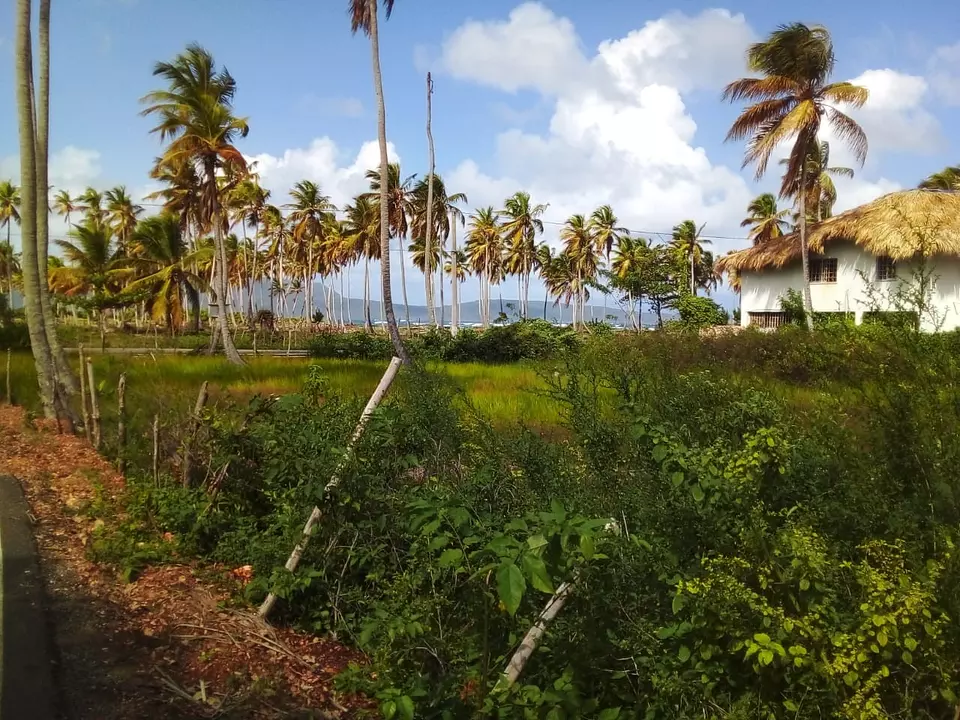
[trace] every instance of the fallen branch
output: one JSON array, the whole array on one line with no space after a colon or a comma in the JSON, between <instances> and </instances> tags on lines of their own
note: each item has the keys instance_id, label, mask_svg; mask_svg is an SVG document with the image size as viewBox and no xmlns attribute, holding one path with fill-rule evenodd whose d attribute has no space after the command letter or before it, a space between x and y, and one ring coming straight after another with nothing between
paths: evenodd
<instances>
[{"instance_id":1,"label":"fallen branch","mask_svg":"<svg viewBox=\"0 0 960 720\"><path fill-rule=\"evenodd\" d=\"M362 435L371 416L382 401L393 382L402 363L400 358L394 356L363 411L356 427L349 440L343 456L323 491L323 498L340 483L342 474L353 455L354 447ZM303 530L301 537L288 558L284 568L291 572L295 572L315 526L320 520L322 510L316 505L312 510ZM271 591L260 607L258 613L260 617L265 618L276 604L277 596Z\"/></svg>"}]
</instances>

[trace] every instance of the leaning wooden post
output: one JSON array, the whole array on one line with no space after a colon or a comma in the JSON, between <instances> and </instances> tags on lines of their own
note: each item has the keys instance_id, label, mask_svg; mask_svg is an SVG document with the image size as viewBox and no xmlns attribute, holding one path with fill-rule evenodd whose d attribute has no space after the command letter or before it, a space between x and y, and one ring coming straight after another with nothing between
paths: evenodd
<instances>
[{"instance_id":1,"label":"leaning wooden post","mask_svg":"<svg viewBox=\"0 0 960 720\"><path fill-rule=\"evenodd\" d=\"M402 363L401 358L393 357L378 385L365 407L358 423L347 444L344 454L322 492L323 498L340 483L342 474L353 455L354 447L362 435L371 416L382 401L393 382ZM300 539L292 551L285 565L288 571L295 572L315 526L320 520L321 510L315 505L305 525ZM260 617L266 617L275 605L277 597L272 591L260 606L258 613Z\"/></svg>"},{"instance_id":2,"label":"leaning wooden post","mask_svg":"<svg viewBox=\"0 0 960 720\"><path fill-rule=\"evenodd\" d=\"M191 459L191 446L193 437L199 429L202 419L202 413L208 399L208 382L204 381L201 386L193 413L188 427L188 431L183 445L182 460L182 486L187 489L190 485Z\"/></svg>"},{"instance_id":3,"label":"leaning wooden post","mask_svg":"<svg viewBox=\"0 0 960 720\"><path fill-rule=\"evenodd\" d=\"M125 398L126 376L125 372L122 372L119 379L117 391L117 408L118 415L117 430L118 434L117 439L117 466L119 474L124 474L126 466L126 442L127 438L126 427L126 409Z\"/></svg>"},{"instance_id":4,"label":"leaning wooden post","mask_svg":"<svg viewBox=\"0 0 960 720\"><path fill-rule=\"evenodd\" d=\"M86 364L82 343L79 346L79 369L81 396L81 411L85 434L88 442L92 444L92 428L88 409L86 385Z\"/></svg>"},{"instance_id":5,"label":"leaning wooden post","mask_svg":"<svg viewBox=\"0 0 960 720\"><path fill-rule=\"evenodd\" d=\"M90 401L93 430L93 444L95 449L99 450L101 445L101 433L100 414L95 377L92 359L87 358L86 363L87 377L90 397Z\"/></svg>"},{"instance_id":6,"label":"leaning wooden post","mask_svg":"<svg viewBox=\"0 0 960 720\"><path fill-rule=\"evenodd\" d=\"M12 405L13 403L11 377L11 348L8 348L6 358L6 398L7 404Z\"/></svg>"},{"instance_id":7,"label":"leaning wooden post","mask_svg":"<svg viewBox=\"0 0 960 720\"><path fill-rule=\"evenodd\" d=\"M152 430L153 432L153 459L152 470L155 483L159 483L159 414L154 415Z\"/></svg>"}]
</instances>

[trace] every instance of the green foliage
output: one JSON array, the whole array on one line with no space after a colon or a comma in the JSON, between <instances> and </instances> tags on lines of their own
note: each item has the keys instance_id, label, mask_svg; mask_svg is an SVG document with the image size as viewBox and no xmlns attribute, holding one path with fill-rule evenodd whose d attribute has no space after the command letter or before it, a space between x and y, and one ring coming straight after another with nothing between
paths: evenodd
<instances>
[{"instance_id":1,"label":"green foliage","mask_svg":"<svg viewBox=\"0 0 960 720\"><path fill-rule=\"evenodd\" d=\"M729 321L729 313L709 297L697 296L683 293L673 304L680 316L680 321L686 328L702 328L717 325L726 325Z\"/></svg>"}]
</instances>

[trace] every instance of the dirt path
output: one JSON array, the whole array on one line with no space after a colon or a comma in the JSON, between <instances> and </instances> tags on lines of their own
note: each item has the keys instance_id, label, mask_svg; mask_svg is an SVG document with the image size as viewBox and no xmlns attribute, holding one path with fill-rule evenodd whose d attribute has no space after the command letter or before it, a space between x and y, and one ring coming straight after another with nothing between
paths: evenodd
<instances>
[{"instance_id":1,"label":"dirt path","mask_svg":"<svg viewBox=\"0 0 960 720\"><path fill-rule=\"evenodd\" d=\"M357 656L336 643L262 624L248 610L228 610L232 573L226 568L183 565L148 569L133 583L122 583L116 573L87 560L87 544L99 525L119 518L94 518L82 510L92 505L98 485L108 496L122 493L124 481L82 438L58 434L51 428L29 423L22 409L0 405L0 473L19 477L31 508L54 639L60 716L72 720L129 720L145 718L194 718L351 717L355 699L334 697L330 680Z\"/></svg>"}]
</instances>

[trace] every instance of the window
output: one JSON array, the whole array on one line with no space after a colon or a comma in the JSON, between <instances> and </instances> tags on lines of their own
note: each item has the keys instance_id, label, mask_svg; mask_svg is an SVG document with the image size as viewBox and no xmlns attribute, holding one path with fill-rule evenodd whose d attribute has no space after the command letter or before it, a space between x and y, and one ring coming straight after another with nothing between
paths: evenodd
<instances>
[{"instance_id":1,"label":"window","mask_svg":"<svg viewBox=\"0 0 960 720\"><path fill-rule=\"evenodd\" d=\"M782 312L749 312L750 325L754 326L761 329L775 329L789 323L788 313Z\"/></svg>"},{"instance_id":2,"label":"window","mask_svg":"<svg viewBox=\"0 0 960 720\"><path fill-rule=\"evenodd\" d=\"M876 277L878 281L886 281L896 279L896 265L893 259L887 256L878 256L876 262Z\"/></svg>"},{"instance_id":3,"label":"window","mask_svg":"<svg viewBox=\"0 0 960 720\"><path fill-rule=\"evenodd\" d=\"M837 278L838 262L837 258L810 258L810 282L815 283L837 283Z\"/></svg>"}]
</instances>

